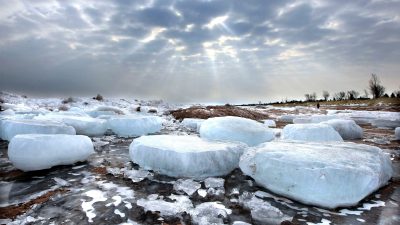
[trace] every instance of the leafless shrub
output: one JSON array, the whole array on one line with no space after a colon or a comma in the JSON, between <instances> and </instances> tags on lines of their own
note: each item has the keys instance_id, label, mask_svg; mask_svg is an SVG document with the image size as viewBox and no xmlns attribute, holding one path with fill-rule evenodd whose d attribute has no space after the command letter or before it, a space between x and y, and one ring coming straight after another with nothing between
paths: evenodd
<instances>
[{"instance_id":1,"label":"leafless shrub","mask_svg":"<svg viewBox=\"0 0 400 225\"><path fill-rule=\"evenodd\" d=\"M369 81L369 89L373 97L374 98L378 98L383 96L385 91L385 87L383 87L380 83L380 81L377 75L375 74L371 74L371 79Z\"/></svg>"}]
</instances>

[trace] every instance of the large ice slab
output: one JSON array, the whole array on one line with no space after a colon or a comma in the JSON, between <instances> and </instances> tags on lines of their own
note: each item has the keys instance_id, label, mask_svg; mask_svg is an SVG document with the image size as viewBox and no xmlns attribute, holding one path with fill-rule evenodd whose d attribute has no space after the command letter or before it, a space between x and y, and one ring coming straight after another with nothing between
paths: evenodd
<instances>
[{"instance_id":1,"label":"large ice slab","mask_svg":"<svg viewBox=\"0 0 400 225\"><path fill-rule=\"evenodd\" d=\"M395 128L400 126L400 117L396 119L376 119L371 121L371 125L380 128Z\"/></svg>"},{"instance_id":2,"label":"large ice slab","mask_svg":"<svg viewBox=\"0 0 400 225\"><path fill-rule=\"evenodd\" d=\"M380 149L376 147L360 144L339 142L331 143L293 142L269 142L250 149L243 154L240 163L240 167L244 173L254 178L257 183L276 193L301 202L307 204L315 205L328 208L332 208L356 205L361 200L387 183L393 173L391 165L390 157Z\"/></svg>"},{"instance_id":3,"label":"large ice slab","mask_svg":"<svg viewBox=\"0 0 400 225\"><path fill-rule=\"evenodd\" d=\"M153 135L151 136L143 136L135 139L129 147L131 160L147 170L153 170L159 173L174 177L186 177L198 179L213 176L217 176L226 175L234 169L238 167L239 160L245 145L238 143L213 142L202 139L196 136Z\"/></svg>"},{"instance_id":4,"label":"large ice slab","mask_svg":"<svg viewBox=\"0 0 400 225\"><path fill-rule=\"evenodd\" d=\"M181 124L185 127L192 130L199 131L201 124L205 121L204 119L190 118L186 118L182 120Z\"/></svg>"},{"instance_id":5,"label":"large ice slab","mask_svg":"<svg viewBox=\"0 0 400 225\"><path fill-rule=\"evenodd\" d=\"M66 125L62 123L49 121L41 121L29 119L13 119L5 120L0 120L0 130L1 130L0 134L2 139L10 141L13 137L19 134L68 134L73 135L77 133L74 128Z\"/></svg>"},{"instance_id":6,"label":"large ice slab","mask_svg":"<svg viewBox=\"0 0 400 225\"><path fill-rule=\"evenodd\" d=\"M396 127L398 128L395 128L395 136L396 140L400 140L400 127Z\"/></svg>"},{"instance_id":7,"label":"large ice slab","mask_svg":"<svg viewBox=\"0 0 400 225\"><path fill-rule=\"evenodd\" d=\"M8 156L13 165L17 168L24 171L30 171L46 169L59 165L68 165L80 161L85 161L94 151L93 145L90 139L86 136L78 135L50 134L25 134L15 136L11 141L8 147Z\"/></svg>"},{"instance_id":8,"label":"large ice slab","mask_svg":"<svg viewBox=\"0 0 400 225\"><path fill-rule=\"evenodd\" d=\"M274 127L272 128L276 127L276 122L273 120L269 119L267 120L263 120L263 122L265 125L269 127Z\"/></svg>"},{"instance_id":9,"label":"large ice slab","mask_svg":"<svg viewBox=\"0 0 400 225\"><path fill-rule=\"evenodd\" d=\"M49 114L47 115L40 115L34 118L34 119L41 120L48 120L60 122L64 123L75 128L77 134L83 135L94 136L99 136L104 135L104 134L107 130L107 120L93 118L86 116L67 115L61 114Z\"/></svg>"},{"instance_id":10,"label":"large ice slab","mask_svg":"<svg viewBox=\"0 0 400 225\"><path fill-rule=\"evenodd\" d=\"M282 139L290 140L309 141L321 142L328 141L344 141L340 135L332 126L324 124L289 124L284 127L282 131Z\"/></svg>"},{"instance_id":11,"label":"large ice slab","mask_svg":"<svg viewBox=\"0 0 400 225\"><path fill-rule=\"evenodd\" d=\"M352 120L344 119L334 119L323 122L322 123L322 124L326 124L331 126L340 134L343 139L348 140L357 139L361 139L363 136L363 129Z\"/></svg>"},{"instance_id":12,"label":"large ice slab","mask_svg":"<svg viewBox=\"0 0 400 225\"><path fill-rule=\"evenodd\" d=\"M225 117L217 117L208 119L201 124L200 131L200 137L210 140L227 141L237 141L245 143L251 146L257 145L264 142L270 141L274 139L274 133L268 128L264 125L256 121L249 119L230 116Z\"/></svg>"},{"instance_id":13,"label":"large ice slab","mask_svg":"<svg viewBox=\"0 0 400 225\"><path fill-rule=\"evenodd\" d=\"M135 137L147 134L155 133L160 131L162 127L162 123L163 121L161 117L155 116L122 116L118 117L111 117L108 121L108 125L111 130L116 134L121 137Z\"/></svg>"}]
</instances>

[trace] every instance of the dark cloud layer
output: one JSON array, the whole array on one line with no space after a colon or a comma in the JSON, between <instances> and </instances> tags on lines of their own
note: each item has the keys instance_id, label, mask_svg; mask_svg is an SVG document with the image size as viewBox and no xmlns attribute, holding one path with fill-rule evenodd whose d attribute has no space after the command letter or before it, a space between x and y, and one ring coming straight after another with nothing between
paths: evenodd
<instances>
[{"instance_id":1,"label":"dark cloud layer","mask_svg":"<svg viewBox=\"0 0 400 225\"><path fill-rule=\"evenodd\" d=\"M351 89L362 90L366 87L369 73L377 73L389 91L400 88L399 72L400 44L400 3L396 1L334 1L314 0L310 1L214 0L102 1L20 1L0 1L0 89L39 95L92 95L98 93L117 96L127 95L142 98L157 98L181 102L250 102L300 98L307 92L337 91Z\"/></svg>"}]
</instances>

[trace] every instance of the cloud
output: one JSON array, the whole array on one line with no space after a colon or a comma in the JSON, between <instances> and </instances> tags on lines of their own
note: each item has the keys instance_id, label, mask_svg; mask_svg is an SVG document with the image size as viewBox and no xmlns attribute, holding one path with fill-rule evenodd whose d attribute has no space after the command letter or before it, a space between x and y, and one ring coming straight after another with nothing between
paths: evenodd
<instances>
[{"instance_id":1,"label":"cloud","mask_svg":"<svg viewBox=\"0 0 400 225\"><path fill-rule=\"evenodd\" d=\"M108 93L112 95L127 95L146 98L160 98L172 101L242 102L276 100L294 97L301 98L304 93L312 91L351 89L365 89L370 72L378 73L388 90L398 89L398 64L400 40L400 3L393 1L290 1L234 0L230 1L206 0L100 1L33 1L21 0L10 4L4 4L0 10L0 88L35 94L83 94ZM328 81L334 79L339 81L337 86Z\"/></svg>"}]
</instances>

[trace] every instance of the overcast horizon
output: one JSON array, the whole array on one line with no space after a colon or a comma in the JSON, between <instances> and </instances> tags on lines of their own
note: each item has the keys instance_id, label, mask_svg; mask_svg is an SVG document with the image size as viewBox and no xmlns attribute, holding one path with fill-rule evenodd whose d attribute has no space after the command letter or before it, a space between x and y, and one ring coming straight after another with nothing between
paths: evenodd
<instances>
[{"instance_id":1,"label":"overcast horizon","mask_svg":"<svg viewBox=\"0 0 400 225\"><path fill-rule=\"evenodd\" d=\"M139 99L160 99L171 102L253 103L297 99L304 99L304 94L316 92L320 99L323 90L329 91L332 95L336 92L354 89L363 95L372 72L377 74L389 95L400 88L400 1L323 1L319 0L305 1L239 1L181 1L177 0L145 1L10 1L0 0L0 90L36 96L94 96L98 93L106 97L133 97Z\"/></svg>"}]
</instances>

